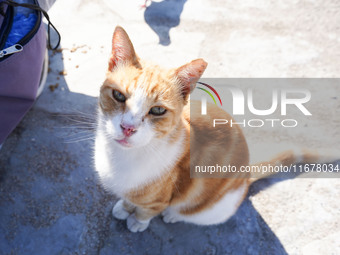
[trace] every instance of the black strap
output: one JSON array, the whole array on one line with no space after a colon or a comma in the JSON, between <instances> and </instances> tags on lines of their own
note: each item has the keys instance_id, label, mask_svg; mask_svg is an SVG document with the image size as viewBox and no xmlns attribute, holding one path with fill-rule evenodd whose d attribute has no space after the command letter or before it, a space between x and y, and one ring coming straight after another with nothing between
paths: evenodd
<instances>
[{"instance_id":1,"label":"black strap","mask_svg":"<svg viewBox=\"0 0 340 255\"><path fill-rule=\"evenodd\" d=\"M24 4L26 3L21 4L11 0L6 0L2 2L5 3L14 7L22 7L27 8L38 11L42 12L44 16L48 22L48 44L50 49L55 50L57 49L59 45L61 40L61 36L57 29L55 27L51 22L49 16L46 11L41 8L40 6L32 4ZM54 29L58 36L58 41L55 47L52 47L50 37L50 27L51 27Z\"/></svg>"}]
</instances>

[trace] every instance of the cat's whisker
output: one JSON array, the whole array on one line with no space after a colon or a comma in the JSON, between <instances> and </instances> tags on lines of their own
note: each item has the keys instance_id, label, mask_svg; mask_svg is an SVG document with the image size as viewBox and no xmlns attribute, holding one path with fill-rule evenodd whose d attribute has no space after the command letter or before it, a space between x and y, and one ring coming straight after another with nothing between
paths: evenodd
<instances>
[{"instance_id":1,"label":"cat's whisker","mask_svg":"<svg viewBox=\"0 0 340 255\"><path fill-rule=\"evenodd\" d=\"M68 142L71 141L75 141L86 138L94 138L94 135L92 134L90 134L86 132L81 132L83 133L72 134L64 135L66 134L60 135L55 136L57 137L63 141L66 142L64 141Z\"/></svg>"},{"instance_id":2,"label":"cat's whisker","mask_svg":"<svg viewBox=\"0 0 340 255\"><path fill-rule=\"evenodd\" d=\"M67 126L58 127L56 128L64 129L75 130L82 129L86 129L90 131L94 131L95 130L95 126L82 126L71 125Z\"/></svg>"},{"instance_id":3,"label":"cat's whisker","mask_svg":"<svg viewBox=\"0 0 340 255\"><path fill-rule=\"evenodd\" d=\"M74 139L72 139L64 141L64 143L76 143L86 141L94 140L96 138L93 136L89 137L86 137Z\"/></svg>"},{"instance_id":4,"label":"cat's whisker","mask_svg":"<svg viewBox=\"0 0 340 255\"><path fill-rule=\"evenodd\" d=\"M60 117L64 119L82 119L91 120L95 120L95 115L81 116L83 115L75 114L56 114L52 116L59 117Z\"/></svg>"},{"instance_id":5,"label":"cat's whisker","mask_svg":"<svg viewBox=\"0 0 340 255\"><path fill-rule=\"evenodd\" d=\"M89 112L84 112L78 109L76 109L72 108L74 109L69 109L67 110L71 112L65 113L63 114L66 115L77 115L77 116L81 115L88 116L92 116L97 114L97 111Z\"/></svg>"},{"instance_id":6,"label":"cat's whisker","mask_svg":"<svg viewBox=\"0 0 340 255\"><path fill-rule=\"evenodd\" d=\"M96 116L96 113L90 113L82 112L79 110L75 110L77 113L75 115L88 117L93 118L93 116Z\"/></svg>"},{"instance_id":7,"label":"cat's whisker","mask_svg":"<svg viewBox=\"0 0 340 255\"><path fill-rule=\"evenodd\" d=\"M60 113L56 114L57 116L68 117L87 118L90 119L95 119L95 115L96 117L97 113L88 113L82 112L78 110L75 110L73 114L72 112L70 113Z\"/></svg>"},{"instance_id":8,"label":"cat's whisker","mask_svg":"<svg viewBox=\"0 0 340 255\"><path fill-rule=\"evenodd\" d=\"M65 136L62 135L58 137L60 138L64 138L75 137L79 137L79 135L83 135L85 134L89 135L93 135L93 133L86 131L82 131L75 133L71 133Z\"/></svg>"},{"instance_id":9,"label":"cat's whisker","mask_svg":"<svg viewBox=\"0 0 340 255\"><path fill-rule=\"evenodd\" d=\"M81 118L79 117L86 118L92 119L95 115L91 114L87 114L71 113L59 113L54 115L57 115L55 116L70 117L74 117Z\"/></svg>"},{"instance_id":10,"label":"cat's whisker","mask_svg":"<svg viewBox=\"0 0 340 255\"><path fill-rule=\"evenodd\" d=\"M73 125L79 124L94 125L95 125L95 122L89 121L85 121L73 119L68 120L72 123L76 123Z\"/></svg>"},{"instance_id":11,"label":"cat's whisker","mask_svg":"<svg viewBox=\"0 0 340 255\"><path fill-rule=\"evenodd\" d=\"M96 116L95 114L80 112L78 109L75 113L65 114L58 114L57 116L64 120L63 122L68 125L61 126L56 128L67 131L69 131L68 134L58 136L61 138L65 139L69 139L65 143L70 143L79 142L91 139L94 139L94 132L97 125L96 120Z\"/></svg>"}]
</instances>

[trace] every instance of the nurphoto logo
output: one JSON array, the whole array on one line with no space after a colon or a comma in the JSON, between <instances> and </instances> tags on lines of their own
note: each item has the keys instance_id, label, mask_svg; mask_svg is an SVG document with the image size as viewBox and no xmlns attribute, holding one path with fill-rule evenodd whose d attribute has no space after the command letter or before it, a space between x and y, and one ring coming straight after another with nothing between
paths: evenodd
<instances>
[{"instance_id":1,"label":"nurphoto logo","mask_svg":"<svg viewBox=\"0 0 340 255\"><path fill-rule=\"evenodd\" d=\"M311 93L308 89L300 88L272 89L271 94L270 107L263 109L259 109L254 106L257 103L254 97L254 89L249 88L244 90L235 86L227 85L222 87L228 90L232 98L232 110L231 114L234 116L240 116L245 115L246 110L250 113L256 116L266 116L266 119L260 118L245 119L237 122L232 119L214 119L212 124L215 128L218 125L228 125L232 126L237 124L246 127L262 127L267 124L274 128L279 122L282 127L296 127L299 122L295 119L284 118L286 119L268 118L273 114L279 112L281 116L288 116L288 107L296 107L304 116L311 116L312 114L305 105L307 103L311 100ZM222 106L222 101L220 96L214 87L202 82L198 82L199 84L204 86L206 88L200 87L196 87L205 92L201 97L201 115L207 115L207 96L208 94L215 104L218 105L216 101L215 96L219 101L221 108Z\"/></svg>"},{"instance_id":2,"label":"nurphoto logo","mask_svg":"<svg viewBox=\"0 0 340 255\"><path fill-rule=\"evenodd\" d=\"M202 96L201 101L201 113L202 115L206 115L207 113L207 101L206 97ZM222 105L222 101L219 95L215 89L211 86L205 83L201 82L196 82L208 88L216 95L219 100L221 107ZM217 105L216 101L214 97L211 93L211 92L206 89L201 87L196 87L199 89L207 93L212 99L216 105Z\"/></svg>"}]
</instances>

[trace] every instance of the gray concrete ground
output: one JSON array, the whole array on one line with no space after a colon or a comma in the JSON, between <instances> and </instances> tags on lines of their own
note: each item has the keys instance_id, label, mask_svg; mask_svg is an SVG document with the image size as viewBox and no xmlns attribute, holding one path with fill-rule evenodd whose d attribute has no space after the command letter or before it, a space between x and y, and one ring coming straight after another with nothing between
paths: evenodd
<instances>
[{"instance_id":1,"label":"gray concrete ground","mask_svg":"<svg viewBox=\"0 0 340 255\"><path fill-rule=\"evenodd\" d=\"M123 222L112 219L111 210L116 198L105 192L98 183L92 166L93 126L98 91L105 74L112 33L118 23L127 30L140 56L166 66L178 66L200 56L210 63L204 77L338 77L340 72L340 2L335 0L259 1L243 1L239 3L229 1L173 0L152 2L148 10L138 9L144 1L79 1L58 0L50 11L51 19L62 35L62 51L50 53L50 70L45 90L32 109L7 140L0 152L0 254L174 254L340 254L340 209L339 205L340 179L305 179L299 178L262 180L253 185L247 197L235 215L226 223L218 226L202 227L179 223L167 225L158 218L154 219L147 231L137 234L130 233ZM330 149L339 153L339 141L338 120L330 119L335 128L326 132L334 136ZM331 112L333 117L339 113L339 87L334 87L334 95ZM277 141L278 134L265 133L267 140ZM257 134L247 133L247 139L258 140ZM292 134L287 134L290 140L298 139Z\"/></svg>"}]
</instances>

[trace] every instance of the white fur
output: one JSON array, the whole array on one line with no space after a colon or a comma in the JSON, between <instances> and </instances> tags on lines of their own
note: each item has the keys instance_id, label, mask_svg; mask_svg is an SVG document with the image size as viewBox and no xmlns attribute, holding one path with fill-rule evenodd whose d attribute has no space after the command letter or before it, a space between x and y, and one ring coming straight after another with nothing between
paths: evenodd
<instances>
[{"instance_id":1,"label":"white fur","mask_svg":"<svg viewBox=\"0 0 340 255\"><path fill-rule=\"evenodd\" d=\"M191 215L184 215L179 213L181 208L185 207L185 203L174 206L169 207L162 213L163 217L163 221L167 223L173 223L179 221L183 221L200 225L208 225L219 224L224 222L228 220L236 211L239 205L242 201L246 190L246 184L243 184L242 186L235 190L226 193L222 199L216 203L210 208L201 212Z\"/></svg>"},{"instance_id":2,"label":"white fur","mask_svg":"<svg viewBox=\"0 0 340 255\"><path fill-rule=\"evenodd\" d=\"M113 208L112 212L113 216L117 219L123 220L127 219L130 214L127 210L126 211L123 205L124 202L121 198L115 205Z\"/></svg>"},{"instance_id":3,"label":"white fur","mask_svg":"<svg viewBox=\"0 0 340 255\"><path fill-rule=\"evenodd\" d=\"M141 220L137 220L134 213L127 218L127 226L130 231L135 233L136 232L141 232L145 230L146 230L149 225L150 221L150 219L142 221Z\"/></svg>"},{"instance_id":4,"label":"white fur","mask_svg":"<svg viewBox=\"0 0 340 255\"><path fill-rule=\"evenodd\" d=\"M162 176L174 166L183 151L184 132L176 142L171 144L167 138L159 139L153 138L147 145L139 147L134 147L127 149L122 149L122 146L115 141L107 132L107 130L101 119L103 116L99 113L99 122L96 135L95 146L95 167L102 183L106 189L120 197L134 189L141 187L146 184L151 182ZM139 131L132 136L136 136Z\"/></svg>"}]
</instances>

